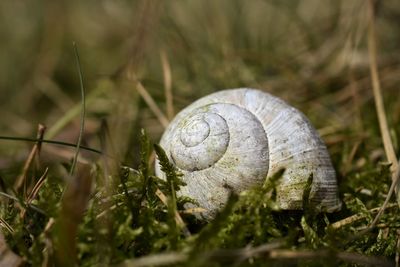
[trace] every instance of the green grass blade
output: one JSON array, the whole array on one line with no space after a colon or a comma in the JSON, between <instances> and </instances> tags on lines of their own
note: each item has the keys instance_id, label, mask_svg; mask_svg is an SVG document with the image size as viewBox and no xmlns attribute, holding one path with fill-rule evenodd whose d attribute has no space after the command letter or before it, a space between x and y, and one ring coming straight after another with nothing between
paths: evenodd
<instances>
[{"instance_id":1,"label":"green grass blade","mask_svg":"<svg viewBox=\"0 0 400 267\"><path fill-rule=\"evenodd\" d=\"M80 82L81 96L81 111L80 126L80 130L78 140L76 146L76 152L74 156L70 171L70 175L73 175L76 164L78 157L83 135L84 133L85 119L86 111L85 94L85 90L83 80L83 76L80 61L76 43L74 42L73 44L76 60L79 77Z\"/></svg>"}]
</instances>

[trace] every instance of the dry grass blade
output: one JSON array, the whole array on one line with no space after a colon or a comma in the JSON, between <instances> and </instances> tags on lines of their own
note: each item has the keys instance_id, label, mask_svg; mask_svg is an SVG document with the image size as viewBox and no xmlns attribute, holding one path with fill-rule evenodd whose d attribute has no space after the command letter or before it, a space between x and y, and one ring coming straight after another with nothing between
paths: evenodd
<instances>
[{"instance_id":1,"label":"dry grass blade","mask_svg":"<svg viewBox=\"0 0 400 267\"><path fill-rule=\"evenodd\" d=\"M175 220L177 224L182 230L182 231L186 237L190 236L191 234L179 213L176 210L175 215ZM158 197L163 203L163 204L167 206L168 204L167 197L163 194L161 190L157 189L156 192L156 194Z\"/></svg>"},{"instance_id":2,"label":"dry grass blade","mask_svg":"<svg viewBox=\"0 0 400 267\"><path fill-rule=\"evenodd\" d=\"M282 240L276 240L278 241L268 243L255 247L247 246L243 248L235 249L218 249L207 253L199 259L204 262L212 261L224 263L228 262L234 264L235 262L234 266L238 265L242 262L250 258L258 257L263 256L274 250L281 248L286 243Z\"/></svg>"},{"instance_id":3,"label":"dry grass blade","mask_svg":"<svg viewBox=\"0 0 400 267\"><path fill-rule=\"evenodd\" d=\"M38 140L31 150L31 151L23 167L22 173L21 174L17 179L14 185L14 190L18 192L21 188L26 182L27 174L30 167L35 157L35 155L39 155L41 146L41 139L43 139L44 133L46 129L45 125L39 124L38 127L37 136L37 140Z\"/></svg>"},{"instance_id":4,"label":"dry grass blade","mask_svg":"<svg viewBox=\"0 0 400 267\"><path fill-rule=\"evenodd\" d=\"M12 251L10 249L6 243L5 239L1 231L0 232L0 266L14 267L18 267L23 265L23 261L21 257L17 255Z\"/></svg>"},{"instance_id":5,"label":"dry grass blade","mask_svg":"<svg viewBox=\"0 0 400 267\"><path fill-rule=\"evenodd\" d=\"M192 208L186 209L182 211L181 212L181 213L186 214L190 214L203 213L207 211L206 209L198 207L194 208Z\"/></svg>"},{"instance_id":6,"label":"dry grass blade","mask_svg":"<svg viewBox=\"0 0 400 267\"><path fill-rule=\"evenodd\" d=\"M332 229L336 229L335 230L363 219L367 217L365 214L354 214L354 215L347 217L341 220L331 224L328 226ZM377 207L369 210L370 213L374 213L378 212L383 208L381 207ZM392 204L388 204L386 207L386 209L393 208L397 207L398 205L394 203Z\"/></svg>"},{"instance_id":7,"label":"dry grass blade","mask_svg":"<svg viewBox=\"0 0 400 267\"><path fill-rule=\"evenodd\" d=\"M163 50L160 54L163 72L164 83L166 102L166 111L168 119L171 120L173 119L174 115L173 97L172 90L172 80L171 69L168 58L164 51Z\"/></svg>"},{"instance_id":8,"label":"dry grass blade","mask_svg":"<svg viewBox=\"0 0 400 267\"><path fill-rule=\"evenodd\" d=\"M188 255L181 253L175 252L171 252L169 253L157 254L146 256L133 260L127 260L123 263L117 266L120 267L135 267L156 266L163 266L176 264L184 262L188 259Z\"/></svg>"},{"instance_id":9,"label":"dry grass blade","mask_svg":"<svg viewBox=\"0 0 400 267\"><path fill-rule=\"evenodd\" d=\"M14 229L6 222L8 221L6 221L0 217L0 226L4 227L6 229L11 233L14 233Z\"/></svg>"},{"instance_id":10,"label":"dry grass blade","mask_svg":"<svg viewBox=\"0 0 400 267\"><path fill-rule=\"evenodd\" d=\"M61 212L57 224L57 247L56 249L58 266L74 266L77 257L76 252L76 237L79 224L84 214L89 198L91 189L92 179L90 173L90 168L87 166L82 166L74 179L69 179L69 183L67 185L63 196Z\"/></svg>"},{"instance_id":11,"label":"dry grass blade","mask_svg":"<svg viewBox=\"0 0 400 267\"><path fill-rule=\"evenodd\" d=\"M44 182L47 177L48 172L48 168L46 168L44 173L43 174L39 179L31 191L27 199L27 203L30 204L36 197L40 189L44 183Z\"/></svg>"},{"instance_id":12,"label":"dry grass blade","mask_svg":"<svg viewBox=\"0 0 400 267\"><path fill-rule=\"evenodd\" d=\"M392 164L391 169L393 173L396 170L398 166L397 160L393 144L391 138L388 124L385 112L381 89L378 72L377 61L376 34L375 36L375 22L374 5L375 1L369 0L368 3L369 22L368 33L368 48L370 64L370 71L371 75L373 92L379 123L380 129L382 136L385 151L388 161ZM400 206L400 188L398 184L395 190L397 196L397 200Z\"/></svg>"},{"instance_id":13,"label":"dry grass blade","mask_svg":"<svg viewBox=\"0 0 400 267\"><path fill-rule=\"evenodd\" d=\"M359 264L366 266L371 266L390 267L394 266L393 262L387 260L379 257L369 256L351 252L334 252L325 250L317 251L295 251L283 249L281 250L274 250L269 253L268 258L272 259L283 260L298 260L319 259L323 260L329 258L335 258L342 261L350 263Z\"/></svg>"},{"instance_id":14,"label":"dry grass blade","mask_svg":"<svg viewBox=\"0 0 400 267\"><path fill-rule=\"evenodd\" d=\"M277 260L282 262L303 260L323 260L329 258L349 263L360 264L364 266L385 266L390 267L394 266L393 262L389 261L384 258L379 257L367 256L361 254L349 252L337 252L326 250L309 251L309 250L296 251L287 249L278 249L282 246L282 242L276 242L262 245L258 247L251 248L247 247L241 249L221 250L216 250L204 253L198 256L202 263L218 262L227 264L228 263L233 264L254 257L263 257L264 259ZM157 266L174 265L185 262L189 259L187 254L174 252L146 256L132 260L128 260L117 266L122 267L134 267Z\"/></svg>"},{"instance_id":15,"label":"dry grass blade","mask_svg":"<svg viewBox=\"0 0 400 267\"><path fill-rule=\"evenodd\" d=\"M52 257L54 252L52 239L51 238L50 230L51 230L55 222L54 218L50 218L46 225L44 230L43 233L44 237L45 249L43 249L43 258L42 267L44 267L53 266L49 263L50 261L51 256Z\"/></svg>"},{"instance_id":16,"label":"dry grass blade","mask_svg":"<svg viewBox=\"0 0 400 267\"><path fill-rule=\"evenodd\" d=\"M237 249L223 250L219 249L203 253L197 257L202 262L209 263L211 260L216 261L225 261L226 257L232 261L239 260L243 260L278 248L283 246L284 242L277 241L275 242L267 243L254 248L250 247L246 247L241 249ZM129 267L133 266L137 267L154 266L160 266L176 264L184 262L188 260L189 258L188 254L185 253L173 252L151 255L132 260L128 260L123 263L118 267Z\"/></svg>"},{"instance_id":17,"label":"dry grass blade","mask_svg":"<svg viewBox=\"0 0 400 267\"><path fill-rule=\"evenodd\" d=\"M169 122L168 118L167 118L158 106L154 100L148 92L140 82L137 82L137 86L136 87L139 93L145 101L146 103L157 118L164 128L165 128L168 126Z\"/></svg>"},{"instance_id":18,"label":"dry grass blade","mask_svg":"<svg viewBox=\"0 0 400 267\"><path fill-rule=\"evenodd\" d=\"M26 202L25 204L29 207L32 202L36 197L40 189L44 183L44 182L47 177L48 172L48 168L46 168L44 173L43 174L39 179L29 194L26 200ZM24 218L26 213L26 209L23 209L21 213L21 217Z\"/></svg>"}]
</instances>

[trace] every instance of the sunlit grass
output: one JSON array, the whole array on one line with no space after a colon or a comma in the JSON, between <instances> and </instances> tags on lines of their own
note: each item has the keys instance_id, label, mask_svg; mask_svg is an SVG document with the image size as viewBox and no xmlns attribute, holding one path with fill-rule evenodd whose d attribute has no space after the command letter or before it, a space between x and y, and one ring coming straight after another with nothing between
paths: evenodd
<instances>
[{"instance_id":1,"label":"sunlit grass","mask_svg":"<svg viewBox=\"0 0 400 267\"><path fill-rule=\"evenodd\" d=\"M0 225L8 247L3 248L8 256L0 260L0 264L23 261L32 266L74 265L87 266L154 266L163 264L189 266L222 266L226 265L253 266L292 264L302 266L369 264L392 266L399 255L399 209L393 197L387 199L395 171L387 162L399 157L400 142L399 43L400 29L398 25L400 5L394 0L376 2L374 18L375 33L371 37L368 1L326 1L223 0L219 1L42 1L35 3L0 1L0 77L0 102L2 114L0 121ZM202 221L182 206L191 199L175 196L180 180L168 162L163 162L171 178L166 182L153 175L155 154L152 144L157 143L169 120L180 110L200 97L219 89L251 87L267 91L285 100L305 113L316 127L327 145L338 176L339 194L344 203L342 211L332 214L314 214L310 211L296 212L275 210L273 187L257 188L238 196L233 194L227 206L212 222ZM81 87L72 41L77 42L86 92L86 106L82 109ZM377 78L383 104L377 116L375 108ZM381 132L392 141L390 157L385 152ZM371 226L386 199L388 208ZM378 125L384 115L389 126L383 130ZM80 133L82 126L82 110L86 111L84 132ZM75 148L78 138L83 137L78 155ZM39 123L48 127L37 132ZM74 163L77 171L69 173ZM371 51L371 42L377 43Z\"/></svg>"}]
</instances>

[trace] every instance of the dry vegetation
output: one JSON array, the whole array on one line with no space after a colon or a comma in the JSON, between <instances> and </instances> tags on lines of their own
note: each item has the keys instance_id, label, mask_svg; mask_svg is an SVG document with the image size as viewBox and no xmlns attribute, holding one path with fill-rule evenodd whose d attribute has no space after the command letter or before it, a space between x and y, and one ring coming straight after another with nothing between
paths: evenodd
<instances>
[{"instance_id":1,"label":"dry vegetation","mask_svg":"<svg viewBox=\"0 0 400 267\"><path fill-rule=\"evenodd\" d=\"M0 1L0 101L2 115L0 119L0 265L55 266L155 266L159 265L184 266L262 266L267 261L273 266L289 265L298 266L365 266L399 266L400 240L399 198L392 197L399 171L400 139L400 6L397 0L377 1L356 0L346 1L292 0L144 1L18 1ZM196 99L217 90L238 87L260 88L282 98L305 113L317 128L327 145L338 175L343 210L334 214L293 213L274 210L272 201L262 197L273 188L254 189L249 195L233 196L226 208L213 222L206 224L183 211L184 198L175 199L175 191L152 175L155 154L151 144L158 141L165 127L174 114ZM86 96L83 122L80 79L73 44L74 40L78 46ZM173 167L164 162L172 184L179 190L180 180ZM63 141L59 145L35 141L35 139ZM82 137L80 150L74 147ZM150 140L140 130L145 128ZM159 158L163 152L156 148Z\"/></svg>"}]
</instances>

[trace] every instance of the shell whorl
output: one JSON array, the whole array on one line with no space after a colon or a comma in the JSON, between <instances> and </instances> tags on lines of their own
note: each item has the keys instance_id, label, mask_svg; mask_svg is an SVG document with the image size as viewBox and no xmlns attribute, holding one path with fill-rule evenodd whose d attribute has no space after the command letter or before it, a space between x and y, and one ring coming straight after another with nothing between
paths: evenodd
<instances>
[{"instance_id":1,"label":"shell whorl","mask_svg":"<svg viewBox=\"0 0 400 267\"><path fill-rule=\"evenodd\" d=\"M169 158L183 174L183 179L186 184L179 193L193 198L208 211L205 215L211 217L225 203L231 189L239 192L261 184L283 167L285 171L277 186L277 202L281 209L301 209L303 191L308 178L312 173L313 177L310 199L322 211L332 211L340 208L340 202L337 197L337 188L336 177L326 147L308 120L303 114L280 99L269 94L253 89L242 88L221 91L199 99L180 112L169 125L160 142ZM156 163L156 175L163 177L157 161Z\"/></svg>"},{"instance_id":2,"label":"shell whorl","mask_svg":"<svg viewBox=\"0 0 400 267\"><path fill-rule=\"evenodd\" d=\"M196 171L211 167L223 156L227 149L230 137L229 130L226 120L217 113L209 112L203 109L198 109L193 116L186 120L182 121L178 128L180 131L176 134L180 135L171 142L171 158L178 168L189 171Z\"/></svg>"}]
</instances>

